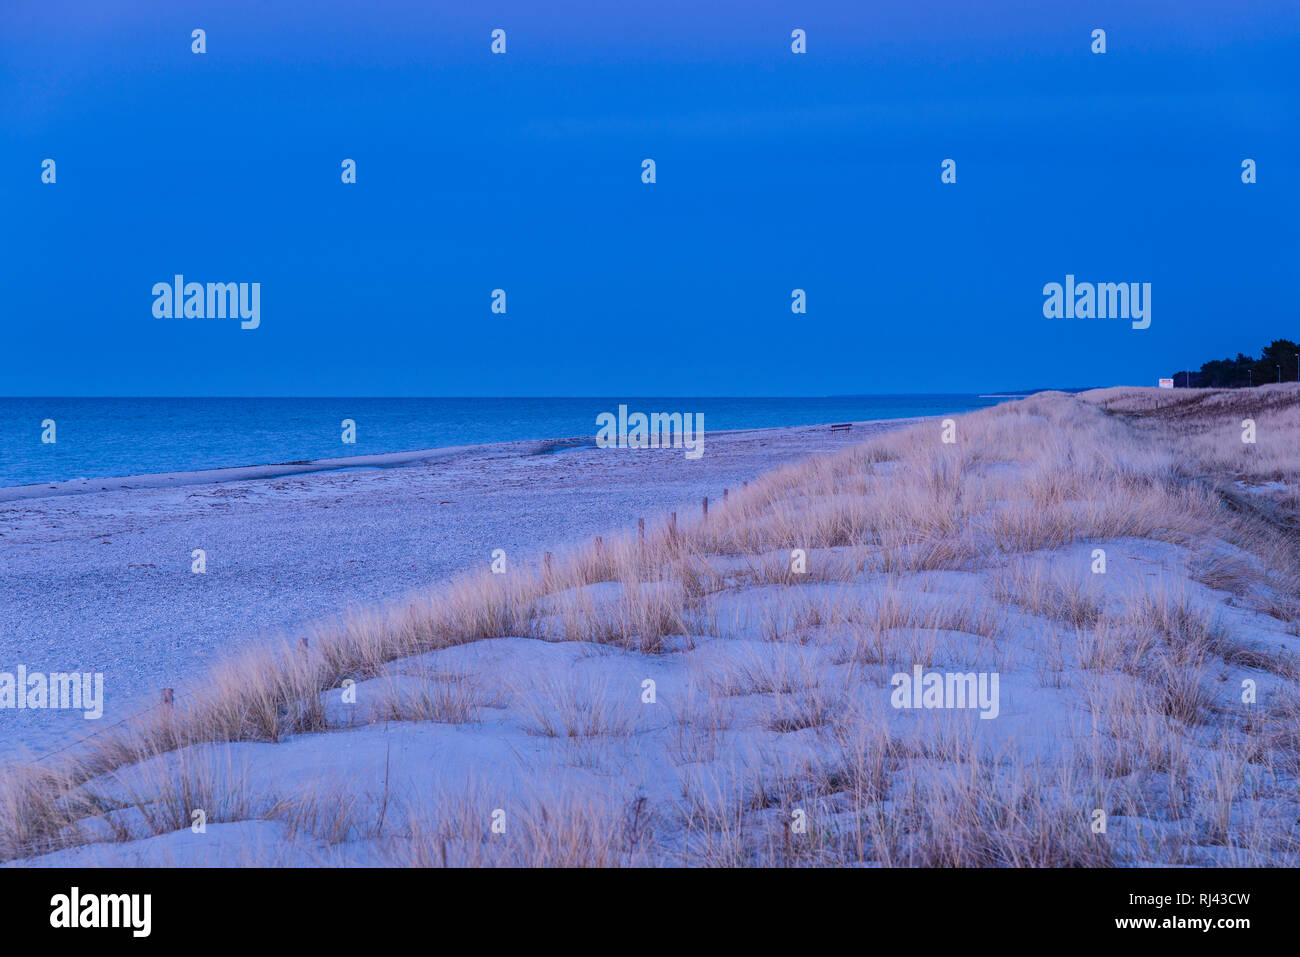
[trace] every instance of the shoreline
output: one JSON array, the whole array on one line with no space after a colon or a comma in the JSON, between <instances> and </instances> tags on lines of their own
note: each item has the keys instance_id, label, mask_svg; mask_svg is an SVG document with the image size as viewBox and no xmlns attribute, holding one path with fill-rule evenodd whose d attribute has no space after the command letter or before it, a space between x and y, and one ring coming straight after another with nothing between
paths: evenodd
<instances>
[{"instance_id":1,"label":"shoreline","mask_svg":"<svg viewBox=\"0 0 1300 957\"><path fill-rule=\"evenodd\" d=\"M35 672L105 671L105 718L90 723L55 711L0 712L0 763L24 747L44 751L156 702L163 687L182 688L235 648L311 633L315 626L355 611L405 599L490 562L493 549L505 549L512 564L529 564L645 518L652 527L674 510L684 515L773 469L923 421L912 417L859 422L848 432L831 432L828 425L712 433L703 457L689 461L679 449L613 450L550 439L379 456L389 467L365 466L371 457L77 483L59 495L45 486L29 487L0 505L0 605L7 619L0 631L0 668L22 663ZM203 550L206 572L193 572L194 550Z\"/></svg>"},{"instance_id":2,"label":"shoreline","mask_svg":"<svg viewBox=\"0 0 1300 957\"><path fill-rule=\"evenodd\" d=\"M126 476L90 477L0 487L0 503L82 494L242 482L319 473L398 468L476 455L530 456L574 449L595 448L595 435L587 437L560 437L453 446L298 461L138 474ZM831 423L711 431L706 436L719 438L756 433L780 433L792 430L828 430ZM889 422L910 423L936 416L920 416L896 419L857 420L851 423L854 427L871 426Z\"/></svg>"}]
</instances>

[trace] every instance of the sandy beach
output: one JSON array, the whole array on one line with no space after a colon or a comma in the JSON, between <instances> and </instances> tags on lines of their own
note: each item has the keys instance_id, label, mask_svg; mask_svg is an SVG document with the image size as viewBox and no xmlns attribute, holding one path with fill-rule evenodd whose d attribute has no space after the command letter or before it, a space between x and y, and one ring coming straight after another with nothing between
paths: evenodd
<instances>
[{"instance_id":1,"label":"sandy beach","mask_svg":"<svg viewBox=\"0 0 1300 957\"><path fill-rule=\"evenodd\" d=\"M505 549L510 562L530 563L642 517L659 524L672 509L694 517L705 495L713 499L766 471L918 420L900 419L855 424L851 432L833 433L823 426L708 434L707 454L691 462L678 450L596 449L588 440L558 439L245 468L0 488L0 661L46 671L104 671L106 692L105 715L96 721L56 711L0 711L0 756L40 752L104 727L157 700L162 687L181 689L219 656L252 642L297 633L352 606L394 600L489 562L492 549ZM205 551L207 573L193 575L191 553Z\"/></svg>"}]
</instances>

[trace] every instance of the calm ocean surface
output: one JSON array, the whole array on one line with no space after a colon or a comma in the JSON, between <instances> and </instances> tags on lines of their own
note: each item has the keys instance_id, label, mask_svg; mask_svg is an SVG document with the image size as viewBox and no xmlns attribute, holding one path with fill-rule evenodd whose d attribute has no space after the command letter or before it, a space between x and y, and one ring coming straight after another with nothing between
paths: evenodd
<instances>
[{"instance_id":1,"label":"calm ocean surface","mask_svg":"<svg viewBox=\"0 0 1300 957\"><path fill-rule=\"evenodd\" d=\"M1001 401L962 394L807 398L368 398L362 399L286 398L0 398L0 486L275 463L531 439L595 436L597 415L626 404L630 412L702 412L706 432L964 412ZM349 418L356 422L356 444L342 444L340 423ZM56 443L42 443L43 421L54 420Z\"/></svg>"}]
</instances>

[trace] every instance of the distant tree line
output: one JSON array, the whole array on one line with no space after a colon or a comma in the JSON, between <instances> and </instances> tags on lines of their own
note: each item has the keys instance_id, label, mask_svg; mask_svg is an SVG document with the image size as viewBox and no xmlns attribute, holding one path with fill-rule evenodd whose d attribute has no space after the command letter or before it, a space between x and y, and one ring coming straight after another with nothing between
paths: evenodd
<instances>
[{"instance_id":1,"label":"distant tree line","mask_svg":"<svg viewBox=\"0 0 1300 957\"><path fill-rule=\"evenodd\" d=\"M1239 353L1235 359L1227 358L1205 362L1198 371L1180 370L1172 376L1176 387L1215 388L1230 388L1271 383L1281 381L1297 381L1300 370L1300 343L1278 338L1264 349L1258 358Z\"/></svg>"}]
</instances>

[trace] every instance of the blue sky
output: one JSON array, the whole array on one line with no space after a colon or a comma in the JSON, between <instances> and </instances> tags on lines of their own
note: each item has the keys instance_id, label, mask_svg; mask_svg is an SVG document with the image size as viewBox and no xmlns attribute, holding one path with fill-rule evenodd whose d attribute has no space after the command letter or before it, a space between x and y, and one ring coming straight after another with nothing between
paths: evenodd
<instances>
[{"instance_id":1,"label":"blue sky","mask_svg":"<svg viewBox=\"0 0 1300 957\"><path fill-rule=\"evenodd\" d=\"M1300 7L1294 3L770 2L523 3L121 2L7 1L0 10L0 207L3 211L1 395L800 395L983 390L1138 382L1299 333L1294 292L1300 186ZM151 287L180 271L188 280L261 282L262 326L250 332L227 320L155 320ZM1152 327L1137 332L1121 321L1044 319L1042 287L1070 273L1082 280L1152 282ZM808 54L790 53L790 31L807 30ZM508 53L491 55L489 33L506 29ZM1241 184L1240 162L1256 159L1259 183ZM358 183L339 182L344 157L358 161ZM793 288L807 290L808 314L790 313ZM507 290L507 315L490 313L492 289ZM957 184L940 183L941 160L957 160ZM1107 30L1107 53L1090 53L1090 32ZM207 53L190 53L193 28L207 30ZM41 184L41 160L56 159L57 183ZM644 157L657 160L657 183L640 182Z\"/></svg>"}]
</instances>

